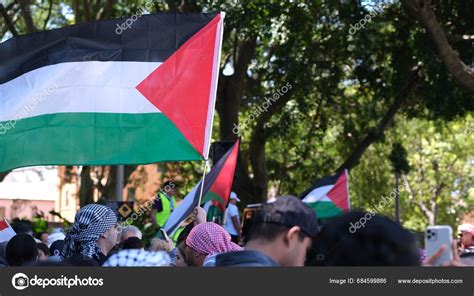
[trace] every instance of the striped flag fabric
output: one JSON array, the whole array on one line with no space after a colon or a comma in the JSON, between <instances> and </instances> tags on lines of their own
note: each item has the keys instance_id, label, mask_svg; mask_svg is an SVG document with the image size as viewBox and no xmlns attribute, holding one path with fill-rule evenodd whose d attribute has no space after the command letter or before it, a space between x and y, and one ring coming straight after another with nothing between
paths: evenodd
<instances>
[{"instance_id":1,"label":"striped flag fabric","mask_svg":"<svg viewBox=\"0 0 474 296\"><path fill-rule=\"evenodd\" d=\"M7 219L2 219L4 220L0 220L0 242L9 241L12 237L16 235L16 233L10 225L6 220Z\"/></svg>"},{"instance_id":2,"label":"striped flag fabric","mask_svg":"<svg viewBox=\"0 0 474 296\"><path fill-rule=\"evenodd\" d=\"M331 176L320 179L311 187L304 192L300 197L302 201L306 203L315 210L318 219L330 218L341 214L350 210L349 183L349 178L348 171L344 170L341 174Z\"/></svg>"},{"instance_id":3,"label":"striped flag fabric","mask_svg":"<svg viewBox=\"0 0 474 296\"><path fill-rule=\"evenodd\" d=\"M159 13L140 16L131 23L127 18L91 22L53 30L14 37L0 44L0 152L0 172L19 167L38 165L69 165L140 164L166 161L207 159L208 155L215 104L223 26L223 13Z\"/></svg>"},{"instance_id":4,"label":"striped flag fabric","mask_svg":"<svg viewBox=\"0 0 474 296\"><path fill-rule=\"evenodd\" d=\"M232 186L239 148L240 140L239 139L213 167L209 173L205 176L204 181L201 204L211 200L216 201L217 204L222 205L224 210L227 205L228 200ZM164 230L169 234L171 234L187 219L194 209L199 203L199 199L202 183L201 179L192 190L184 198L171 214L164 226Z\"/></svg>"},{"instance_id":5,"label":"striped flag fabric","mask_svg":"<svg viewBox=\"0 0 474 296\"><path fill-rule=\"evenodd\" d=\"M226 159L216 179L212 184L210 188L202 198L201 205L203 205L209 201L221 211L224 213L227 206L232 186L238 154L240 142L240 140L238 140L227 153L222 157ZM220 163L220 159L218 163Z\"/></svg>"}]
</instances>

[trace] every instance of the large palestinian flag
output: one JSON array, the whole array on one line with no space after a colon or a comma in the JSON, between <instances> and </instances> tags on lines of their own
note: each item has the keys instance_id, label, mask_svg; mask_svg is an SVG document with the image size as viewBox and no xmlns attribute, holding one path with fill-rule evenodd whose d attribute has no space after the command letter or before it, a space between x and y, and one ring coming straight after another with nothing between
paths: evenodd
<instances>
[{"instance_id":1,"label":"large palestinian flag","mask_svg":"<svg viewBox=\"0 0 474 296\"><path fill-rule=\"evenodd\" d=\"M349 188L349 177L346 169L342 174L328 177L319 180L310 188L303 193L300 198L315 210L318 219L323 219L333 217L339 215L344 212L349 211L350 207Z\"/></svg>"},{"instance_id":2,"label":"large palestinian flag","mask_svg":"<svg viewBox=\"0 0 474 296\"><path fill-rule=\"evenodd\" d=\"M232 147L214 166L208 174L206 174L204 181L203 196L200 203L203 204L208 201L212 201L224 211L227 205L228 199L231 191L238 154L240 140L238 140ZM199 205L199 199L201 191L202 181L201 179L198 183L171 214L164 226L165 231L169 234L173 233L188 216L192 213L193 209Z\"/></svg>"},{"instance_id":3,"label":"large palestinian flag","mask_svg":"<svg viewBox=\"0 0 474 296\"><path fill-rule=\"evenodd\" d=\"M69 165L132 164L179 160L195 160L207 158L209 149L217 83L223 25L222 15L218 13L196 14L159 13L139 17L133 22L126 18L86 23L59 29L15 37L0 44L0 171L26 166L55 164Z\"/></svg>"}]
</instances>

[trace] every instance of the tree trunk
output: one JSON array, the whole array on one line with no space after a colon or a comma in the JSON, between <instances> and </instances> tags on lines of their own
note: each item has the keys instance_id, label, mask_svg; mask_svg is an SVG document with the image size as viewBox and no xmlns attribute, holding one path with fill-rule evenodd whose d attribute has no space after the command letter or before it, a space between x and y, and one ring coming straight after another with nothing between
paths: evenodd
<instances>
[{"instance_id":1,"label":"tree trunk","mask_svg":"<svg viewBox=\"0 0 474 296\"><path fill-rule=\"evenodd\" d=\"M256 45L256 38L245 41L239 48L239 54L234 66L234 74L230 76L225 76L221 74L219 83L221 85L217 102L217 110L220 120L220 135L222 141L236 140L238 135L233 132L234 126L239 124L238 115L241 100L245 83L247 69L252 57L254 56Z\"/></svg>"},{"instance_id":2,"label":"tree trunk","mask_svg":"<svg viewBox=\"0 0 474 296\"><path fill-rule=\"evenodd\" d=\"M237 140L238 135L233 132L234 126L239 124L238 119L238 115L246 77L246 71L254 54L256 45L256 37L242 43L239 47L239 54L234 63L234 74L231 76L225 76L221 73L219 78L218 95L216 106L220 121L220 140L225 141ZM233 186L236 191L245 203L250 203L255 201L255 192L253 182L248 173L248 161L239 153Z\"/></svg>"},{"instance_id":3,"label":"tree trunk","mask_svg":"<svg viewBox=\"0 0 474 296\"><path fill-rule=\"evenodd\" d=\"M93 197L94 185L92 180L90 176L90 166L83 166L82 169L80 177L81 180L79 192L79 199L80 207L82 207L86 205L94 202Z\"/></svg>"},{"instance_id":4,"label":"tree trunk","mask_svg":"<svg viewBox=\"0 0 474 296\"><path fill-rule=\"evenodd\" d=\"M32 33L37 31L37 29L34 24L31 13L30 6L30 0L19 0L19 2L21 10L21 14L25 22L26 28L28 33Z\"/></svg>"},{"instance_id":5,"label":"tree trunk","mask_svg":"<svg viewBox=\"0 0 474 296\"><path fill-rule=\"evenodd\" d=\"M14 25L12 20L8 14L8 12L6 8L0 2L0 12L4 19L8 28L14 37L18 35L18 33Z\"/></svg>"},{"instance_id":6,"label":"tree trunk","mask_svg":"<svg viewBox=\"0 0 474 296\"><path fill-rule=\"evenodd\" d=\"M116 200L116 183L117 165L112 165L114 166L110 166L110 167L106 184L101 192L101 198L105 198L108 200ZM127 185L130 175L134 172L137 167L137 165L125 165L124 168L124 187Z\"/></svg>"},{"instance_id":7,"label":"tree trunk","mask_svg":"<svg viewBox=\"0 0 474 296\"><path fill-rule=\"evenodd\" d=\"M263 201L266 201L268 194L268 172L266 160L265 147L267 139L267 135L265 133L265 125L275 113L281 110L291 98L296 87L292 86L287 93L280 97L277 101L272 103L266 111L261 113L257 119L257 123L253 132L251 139L249 151L250 155L250 160L254 176L254 188L256 197ZM289 85L294 85L294 83L289 83Z\"/></svg>"}]
</instances>

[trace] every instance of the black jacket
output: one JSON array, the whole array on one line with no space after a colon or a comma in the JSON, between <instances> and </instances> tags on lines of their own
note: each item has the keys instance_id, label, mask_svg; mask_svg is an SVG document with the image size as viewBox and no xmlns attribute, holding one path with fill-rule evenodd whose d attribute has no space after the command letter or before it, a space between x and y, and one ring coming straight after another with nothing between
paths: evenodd
<instances>
[{"instance_id":1,"label":"black jacket","mask_svg":"<svg viewBox=\"0 0 474 296\"><path fill-rule=\"evenodd\" d=\"M279 265L272 259L263 253L257 251L245 250L243 251L229 252L221 254L216 257L216 266L225 266L248 267L252 266L257 267L275 267Z\"/></svg>"}]
</instances>

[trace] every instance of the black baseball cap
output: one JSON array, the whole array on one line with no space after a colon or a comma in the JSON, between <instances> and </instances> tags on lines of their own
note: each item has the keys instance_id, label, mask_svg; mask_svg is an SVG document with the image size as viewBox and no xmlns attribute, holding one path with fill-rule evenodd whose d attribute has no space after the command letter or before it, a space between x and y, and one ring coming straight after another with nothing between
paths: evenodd
<instances>
[{"instance_id":1,"label":"black baseball cap","mask_svg":"<svg viewBox=\"0 0 474 296\"><path fill-rule=\"evenodd\" d=\"M303 232L310 237L314 237L317 235L318 231L317 219L315 211L296 197L287 195L287 196L276 197L276 201L264 204L256 213L253 218L253 223L257 224L262 223L267 223L278 224L290 227L299 226Z\"/></svg>"}]
</instances>

